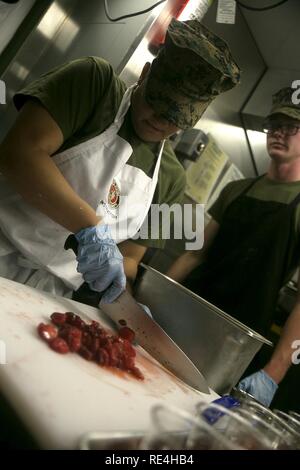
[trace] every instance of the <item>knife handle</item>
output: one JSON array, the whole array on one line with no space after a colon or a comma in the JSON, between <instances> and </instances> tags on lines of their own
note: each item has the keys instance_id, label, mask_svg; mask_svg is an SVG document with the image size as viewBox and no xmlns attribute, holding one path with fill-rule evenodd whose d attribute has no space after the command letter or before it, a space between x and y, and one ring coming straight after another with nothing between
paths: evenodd
<instances>
[{"instance_id":1,"label":"knife handle","mask_svg":"<svg viewBox=\"0 0 300 470\"><path fill-rule=\"evenodd\" d=\"M78 242L76 238L72 233L71 235L69 235L65 242L64 247L65 250L72 249L76 256L77 256L78 252Z\"/></svg>"},{"instance_id":2,"label":"knife handle","mask_svg":"<svg viewBox=\"0 0 300 470\"><path fill-rule=\"evenodd\" d=\"M78 289L77 291L73 291L72 298L74 300L94 307L98 307L102 297L103 293L98 292L93 290L89 287L88 283L84 282ZM75 236L72 234L68 236L65 242L64 247L65 250L72 249L76 256L78 252L78 242Z\"/></svg>"}]
</instances>

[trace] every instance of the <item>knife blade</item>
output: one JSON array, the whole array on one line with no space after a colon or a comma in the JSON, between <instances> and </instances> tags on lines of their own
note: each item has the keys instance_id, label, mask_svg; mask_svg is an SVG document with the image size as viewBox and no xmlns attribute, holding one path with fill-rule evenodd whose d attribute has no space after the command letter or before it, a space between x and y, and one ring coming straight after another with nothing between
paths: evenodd
<instances>
[{"instance_id":1,"label":"knife blade","mask_svg":"<svg viewBox=\"0 0 300 470\"><path fill-rule=\"evenodd\" d=\"M125 326L125 325L134 331L136 340L140 346L146 350L149 354L166 368L188 385L203 393L211 394L205 378L188 357L156 322L146 314L142 307L138 304L128 291L124 291L113 303L105 303L101 300L101 293L96 300L101 302L98 306L118 327ZM65 242L65 249L71 248L77 254L78 243L74 235L70 235ZM88 289L85 283L85 295Z\"/></svg>"},{"instance_id":2,"label":"knife blade","mask_svg":"<svg viewBox=\"0 0 300 470\"><path fill-rule=\"evenodd\" d=\"M143 348L155 359L179 378L190 386L204 393L210 393L208 386L204 377L188 357L167 334L138 304L128 291L124 291L114 302L108 304L101 301L99 307L119 326L125 325L134 331L137 342Z\"/></svg>"}]
</instances>

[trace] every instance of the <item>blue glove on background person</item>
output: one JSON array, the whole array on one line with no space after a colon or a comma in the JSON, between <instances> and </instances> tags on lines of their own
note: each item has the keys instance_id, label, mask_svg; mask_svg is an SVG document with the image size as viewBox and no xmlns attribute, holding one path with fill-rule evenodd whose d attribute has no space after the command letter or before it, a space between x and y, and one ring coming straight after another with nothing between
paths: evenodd
<instances>
[{"instance_id":1,"label":"blue glove on background person","mask_svg":"<svg viewBox=\"0 0 300 470\"><path fill-rule=\"evenodd\" d=\"M99 225L83 229L74 235L78 242L77 262L78 261L77 271L81 273L84 279L92 290L100 292L106 291L102 298L103 302L108 303L112 302L126 289L126 277L124 272L123 257L111 235L110 229L108 225Z\"/></svg>"},{"instance_id":2,"label":"blue glove on background person","mask_svg":"<svg viewBox=\"0 0 300 470\"><path fill-rule=\"evenodd\" d=\"M250 394L265 406L269 407L271 403L276 391L278 387L277 383L263 370L261 370L245 378L238 384L237 388L246 392Z\"/></svg>"}]
</instances>

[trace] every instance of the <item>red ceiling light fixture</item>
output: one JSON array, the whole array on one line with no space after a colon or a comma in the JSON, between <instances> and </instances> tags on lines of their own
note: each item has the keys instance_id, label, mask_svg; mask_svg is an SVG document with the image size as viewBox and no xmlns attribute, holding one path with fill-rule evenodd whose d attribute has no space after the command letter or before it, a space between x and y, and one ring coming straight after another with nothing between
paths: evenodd
<instances>
[{"instance_id":1,"label":"red ceiling light fixture","mask_svg":"<svg viewBox=\"0 0 300 470\"><path fill-rule=\"evenodd\" d=\"M148 48L153 55L157 55L161 46L164 42L167 29L172 18L178 18L190 0L167 0L166 4L160 13L158 17L152 25L147 34L145 38L149 41Z\"/></svg>"}]
</instances>

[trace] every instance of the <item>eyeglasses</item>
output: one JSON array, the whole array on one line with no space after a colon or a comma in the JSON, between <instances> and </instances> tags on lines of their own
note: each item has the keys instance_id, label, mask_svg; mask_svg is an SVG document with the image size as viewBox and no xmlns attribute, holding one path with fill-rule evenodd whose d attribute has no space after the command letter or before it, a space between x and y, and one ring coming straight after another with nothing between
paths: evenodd
<instances>
[{"instance_id":1,"label":"eyeglasses","mask_svg":"<svg viewBox=\"0 0 300 470\"><path fill-rule=\"evenodd\" d=\"M267 134L272 134L279 130L284 134L288 136L296 135L300 128L300 122L299 125L294 123L288 123L272 121L265 121L263 125L263 132Z\"/></svg>"}]
</instances>

